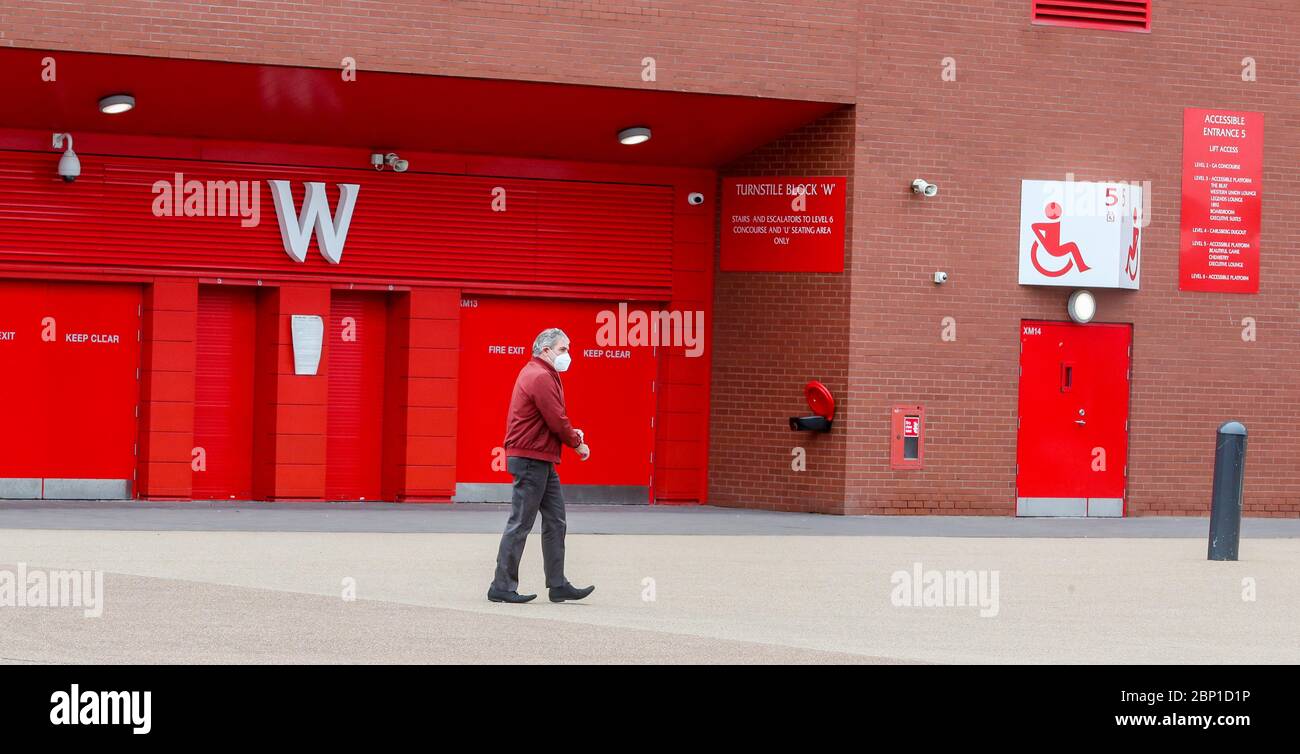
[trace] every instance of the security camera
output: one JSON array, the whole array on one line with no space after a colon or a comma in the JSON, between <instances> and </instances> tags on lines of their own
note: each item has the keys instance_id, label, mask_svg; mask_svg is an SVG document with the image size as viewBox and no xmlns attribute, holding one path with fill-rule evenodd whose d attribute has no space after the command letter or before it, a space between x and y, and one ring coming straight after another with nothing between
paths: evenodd
<instances>
[{"instance_id":1,"label":"security camera","mask_svg":"<svg viewBox=\"0 0 1300 754\"><path fill-rule=\"evenodd\" d=\"M65 182L73 182L81 173L80 161L73 149L73 142L71 134L65 133L54 133L52 143L54 149L62 149L64 140L67 140L67 147L60 159L58 166L58 173Z\"/></svg>"},{"instance_id":2,"label":"security camera","mask_svg":"<svg viewBox=\"0 0 1300 754\"><path fill-rule=\"evenodd\" d=\"M687 197L689 205L701 205L704 201L704 195L699 192L690 192Z\"/></svg>"},{"instance_id":3,"label":"security camera","mask_svg":"<svg viewBox=\"0 0 1300 754\"><path fill-rule=\"evenodd\" d=\"M385 163L385 155L382 153L372 153L370 156L370 161L372 166L377 171L382 171Z\"/></svg>"},{"instance_id":4,"label":"security camera","mask_svg":"<svg viewBox=\"0 0 1300 754\"><path fill-rule=\"evenodd\" d=\"M940 285L944 283L948 280L948 273L944 271L936 271L933 276L933 282Z\"/></svg>"},{"instance_id":5,"label":"security camera","mask_svg":"<svg viewBox=\"0 0 1300 754\"><path fill-rule=\"evenodd\" d=\"M925 197L932 197L938 194L938 186L927 181L921 178L917 178L912 182L911 186L913 193L922 195Z\"/></svg>"},{"instance_id":6,"label":"security camera","mask_svg":"<svg viewBox=\"0 0 1300 754\"><path fill-rule=\"evenodd\" d=\"M58 167L58 172L64 181L69 183L74 181L81 175L81 167L79 159L70 147L60 159Z\"/></svg>"},{"instance_id":7,"label":"security camera","mask_svg":"<svg viewBox=\"0 0 1300 754\"><path fill-rule=\"evenodd\" d=\"M405 172L409 166L409 162L404 159L400 159L396 153L388 153L385 157L385 162L394 172Z\"/></svg>"}]
</instances>

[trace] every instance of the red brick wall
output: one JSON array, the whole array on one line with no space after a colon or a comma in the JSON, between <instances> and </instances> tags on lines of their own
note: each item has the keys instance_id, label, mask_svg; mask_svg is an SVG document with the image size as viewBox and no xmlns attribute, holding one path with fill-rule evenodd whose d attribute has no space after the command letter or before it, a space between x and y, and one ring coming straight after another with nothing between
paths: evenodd
<instances>
[{"instance_id":1,"label":"red brick wall","mask_svg":"<svg viewBox=\"0 0 1300 754\"><path fill-rule=\"evenodd\" d=\"M0 5L0 44L31 48L151 55L314 67L339 67L344 56L355 58L358 69L531 80L849 102L853 94L853 72L858 56L859 3L852 0L820 0L815 3L760 3L744 0L595 1L499 0L484 2L429 2L293 3L237 1L177 2L170 0L129 0L111 3L68 3L57 0L8 1ZM655 82L642 81L644 57L655 57Z\"/></svg>"},{"instance_id":2,"label":"red brick wall","mask_svg":"<svg viewBox=\"0 0 1300 754\"><path fill-rule=\"evenodd\" d=\"M715 282L710 461L710 502L717 505L829 513L843 512L846 441L852 431L853 406L847 395L850 258L844 274L717 272ZM752 175L849 175L852 170L854 123L851 108L828 115L720 170L722 176ZM809 414L802 389L812 378L823 381L837 399L835 424L830 434L791 432L787 418ZM798 472L792 468L794 448L803 448L807 469ZM848 190L851 197L854 181L850 178Z\"/></svg>"},{"instance_id":3,"label":"red brick wall","mask_svg":"<svg viewBox=\"0 0 1300 754\"><path fill-rule=\"evenodd\" d=\"M1289 254L1297 238L1300 148L1294 78L1300 6L1263 0L1156 2L1152 34L1135 34L1031 26L1028 2L939 3L908 0L873 6L864 21L874 53L863 57L858 100L858 140L849 393L856 429L848 444L847 512L1013 513L1014 508L1019 320L1025 318L1063 319L1067 292L1022 288L1016 282L1019 182L1022 178L1153 181L1152 224L1144 231L1142 291L1102 293L1098 320L1134 323L1134 347L1129 473L1130 515L1207 513L1215 428L1222 420L1241 419L1252 433L1246 476L1246 511L1252 515L1300 515L1300 478L1293 472L1300 449L1295 292L1300 279ZM1265 152L1262 290L1257 296L1177 292L1182 110L1188 106L1260 111L1265 114ZM885 435L892 402L925 403L928 421L925 471L890 472ZM918 175L936 181L942 190L932 201L913 198L905 188ZM1258 82L1241 81L1241 59L1249 54L1258 60ZM1241 320L1249 315L1259 321L1259 341L1243 343ZM957 342L941 341L941 319L949 315L957 320ZM945 56L957 62L957 82L940 80ZM952 274L949 284L935 287L929 277L940 268Z\"/></svg>"}]
</instances>

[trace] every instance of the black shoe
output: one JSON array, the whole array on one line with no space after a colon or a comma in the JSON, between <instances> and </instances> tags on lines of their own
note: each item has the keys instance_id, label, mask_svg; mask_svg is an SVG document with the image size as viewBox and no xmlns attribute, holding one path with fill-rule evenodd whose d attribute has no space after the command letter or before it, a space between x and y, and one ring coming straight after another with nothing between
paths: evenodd
<instances>
[{"instance_id":1,"label":"black shoe","mask_svg":"<svg viewBox=\"0 0 1300 754\"><path fill-rule=\"evenodd\" d=\"M489 601L500 603L508 603L521 604L531 601L536 598L536 594L522 595L514 591L508 591L500 590L494 587L490 587L487 594Z\"/></svg>"},{"instance_id":2,"label":"black shoe","mask_svg":"<svg viewBox=\"0 0 1300 754\"><path fill-rule=\"evenodd\" d=\"M595 589L594 585L583 588L578 588L567 582L563 586L557 587L551 587L549 590L549 598L551 602L557 603L567 601L581 600L591 594Z\"/></svg>"}]
</instances>

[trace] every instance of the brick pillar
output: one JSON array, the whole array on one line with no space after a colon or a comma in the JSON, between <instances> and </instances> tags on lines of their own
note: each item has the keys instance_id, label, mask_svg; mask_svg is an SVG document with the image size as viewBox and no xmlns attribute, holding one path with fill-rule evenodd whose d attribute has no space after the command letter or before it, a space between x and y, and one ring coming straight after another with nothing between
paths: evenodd
<instances>
[{"instance_id":1,"label":"brick pillar","mask_svg":"<svg viewBox=\"0 0 1300 754\"><path fill-rule=\"evenodd\" d=\"M139 429L140 445L137 493L143 499L189 499L192 495L192 452L194 443L195 353L198 286L194 279L158 279L144 290L141 367L142 394Z\"/></svg>"}]
</instances>

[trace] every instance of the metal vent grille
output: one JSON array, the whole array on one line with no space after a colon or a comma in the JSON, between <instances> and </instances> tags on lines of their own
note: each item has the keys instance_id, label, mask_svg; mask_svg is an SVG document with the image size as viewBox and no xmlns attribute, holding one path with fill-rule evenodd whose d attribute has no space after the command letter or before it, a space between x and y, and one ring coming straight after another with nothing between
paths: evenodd
<instances>
[{"instance_id":1,"label":"metal vent grille","mask_svg":"<svg viewBox=\"0 0 1300 754\"><path fill-rule=\"evenodd\" d=\"M1033 0L1033 24L1150 33L1151 0Z\"/></svg>"}]
</instances>

